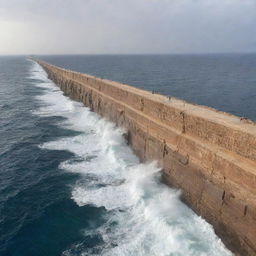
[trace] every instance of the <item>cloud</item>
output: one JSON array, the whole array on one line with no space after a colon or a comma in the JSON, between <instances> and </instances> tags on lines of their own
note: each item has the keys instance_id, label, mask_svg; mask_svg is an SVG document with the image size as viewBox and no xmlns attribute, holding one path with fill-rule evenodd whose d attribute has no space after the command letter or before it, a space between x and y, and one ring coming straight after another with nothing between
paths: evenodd
<instances>
[{"instance_id":1,"label":"cloud","mask_svg":"<svg viewBox=\"0 0 256 256\"><path fill-rule=\"evenodd\" d=\"M128 0L22 0L0 0L0 53L38 53L46 54L63 53L190 53L213 52L256 52L256 0L250 0Z\"/></svg>"}]
</instances>

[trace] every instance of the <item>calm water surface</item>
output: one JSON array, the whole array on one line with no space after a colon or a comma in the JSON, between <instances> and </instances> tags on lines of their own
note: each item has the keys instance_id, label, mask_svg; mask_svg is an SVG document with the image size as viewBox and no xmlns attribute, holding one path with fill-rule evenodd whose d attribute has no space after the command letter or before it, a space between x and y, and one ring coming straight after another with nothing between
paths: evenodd
<instances>
[{"instance_id":1,"label":"calm water surface","mask_svg":"<svg viewBox=\"0 0 256 256\"><path fill-rule=\"evenodd\" d=\"M109 55L101 56L42 56L41 58L54 64L70 69L129 84L148 90L153 90L163 94L177 97L186 100L190 102L208 106L240 116L256 120L256 54L232 54L220 55L214 55L138 55L133 56L121 55L113 56Z\"/></svg>"},{"instance_id":2,"label":"calm water surface","mask_svg":"<svg viewBox=\"0 0 256 256\"><path fill-rule=\"evenodd\" d=\"M47 77L44 71L36 64L22 57L0 57L0 256L69 255L107 255L198 256L224 256L231 255L214 233L212 227L194 213L179 200L180 192L167 187L160 182L161 173L154 163L141 164L124 142L122 135L123 131L76 102L64 97L62 93ZM255 106L253 98L255 94L255 56L240 57L224 56L222 61L215 56L205 57L209 60L182 56L81 56L53 56L43 58L56 64L80 71L136 85L151 90L157 90L162 93L185 98L194 102L215 104L222 108L229 107L230 111L253 118ZM234 104L229 104L220 100L225 98ZM223 74L220 78L213 77L216 73ZM203 69L195 69L196 62ZM197 74L193 76L193 70L197 70ZM232 70L230 63L237 69ZM211 72L214 65L216 72ZM221 61L224 67L218 66ZM180 70L184 64L186 68ZM222 83L216 83L216 79Z\"/></svg>"}]
</instances>

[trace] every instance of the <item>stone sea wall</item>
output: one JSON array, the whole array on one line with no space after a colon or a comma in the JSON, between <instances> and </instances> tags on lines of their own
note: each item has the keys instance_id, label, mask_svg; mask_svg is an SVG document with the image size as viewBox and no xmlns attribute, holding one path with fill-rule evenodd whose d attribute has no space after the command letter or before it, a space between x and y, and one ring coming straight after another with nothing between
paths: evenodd
<instances>
[{"instance_id":1,"label":"stone sea wall","mask_svg":"<svg viewBox=\"0 0 256 256\"><path fill-rule=\"evenodd\" d=\"M225 244L237 255L256 255L256 125L251 121L206 107L191 104L184 101L156 94L119 83L64 69L54 66L42 61L37 61L46 71L50 79L54 81L66 95L83 103L94 111L123 127L128 131L127 138L129 144L142 161L157 160L164 171L164 180L172 186L182 189L183 193L182 198L196 213L200 215L213 225L216 233L220 236Z\"/></svg>"}]
</instances>

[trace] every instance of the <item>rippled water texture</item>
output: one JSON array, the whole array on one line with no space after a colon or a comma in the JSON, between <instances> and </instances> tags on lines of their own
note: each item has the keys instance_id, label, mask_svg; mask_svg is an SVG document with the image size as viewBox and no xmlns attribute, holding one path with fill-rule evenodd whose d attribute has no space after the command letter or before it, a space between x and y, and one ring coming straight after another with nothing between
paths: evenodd
<instances>
[{"instance_id":1,"label":"rippled water texture","mask_svg":"<svg viewBox=\"0 0 256 256\"><path fill-rule=\"evenodd\" d=\"M52 63L66 68L133 85L148 90L157 92L163 94L180 98L190 102L208 106L240 116L256 120L256 54L214 54L210 55L111 55L87 55L47 56L41 56L40 58Z\"/></svg>"},{"instance_id":2,"label":"rippled water texture","mask_svg":"<svg viewBox=\"0 0 256 256\"><path fill-rule=\"evenodd\" d=\"M43 255L115 255L196 256L227 256L231 254L214 233L213 228L180 201L179 196L181 192L170 188L160 182L162 173L154 162L141 164L125 142L122 135L124 131L108 121L103 119L79 103L69 99L47 78L45 73L39 65L21 57L1 59L0 96L1 119L0 126L0 168L0 254L16 256Z\"/></svg>"}]
</instances>

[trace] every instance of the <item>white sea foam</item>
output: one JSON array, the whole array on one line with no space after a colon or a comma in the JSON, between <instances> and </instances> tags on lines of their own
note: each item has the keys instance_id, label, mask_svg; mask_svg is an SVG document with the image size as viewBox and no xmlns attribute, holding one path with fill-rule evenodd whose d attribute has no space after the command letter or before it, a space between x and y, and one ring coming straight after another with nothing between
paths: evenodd
<instances>
[{"instance_id":1,"label":"white sea foam","mask_svg":"<svg viewBox=\"0 0 256 256\"><path fill-rule=\"evenodd\" d=\"M100 255L127 255L131 256L148 255L165 256L170 255L185 256L227 256L231 254L223 245L219 238L215 235L211 226L181 202L179 198L180 192L170 188L160 182L161 171L155 162L151 163L141 164L126 144L122 136L123 130L117 127L112 123L99 117L81 104L73 101L64 96L60 90L47 78L45 73L38 64L33 64L32 79L38 80L36 85L45 89L45 93L37 98L42 104L35 114L45 116L61 116L66 119L58 124L62 127L81 132L79 135L45 143L39 147L52 150L66 150L75 154L74 159L63 162L60 167L67 171L80 173L81 177L73 188L71 197L79 206L92 205L105 208L109 213L107 222L99 228L95 229L92 233L100 235L104 241ZM80 255L94 255L85 249ZM72 255L71 250L65 250L64 255Z\"/></svg>"}]
</instances>

